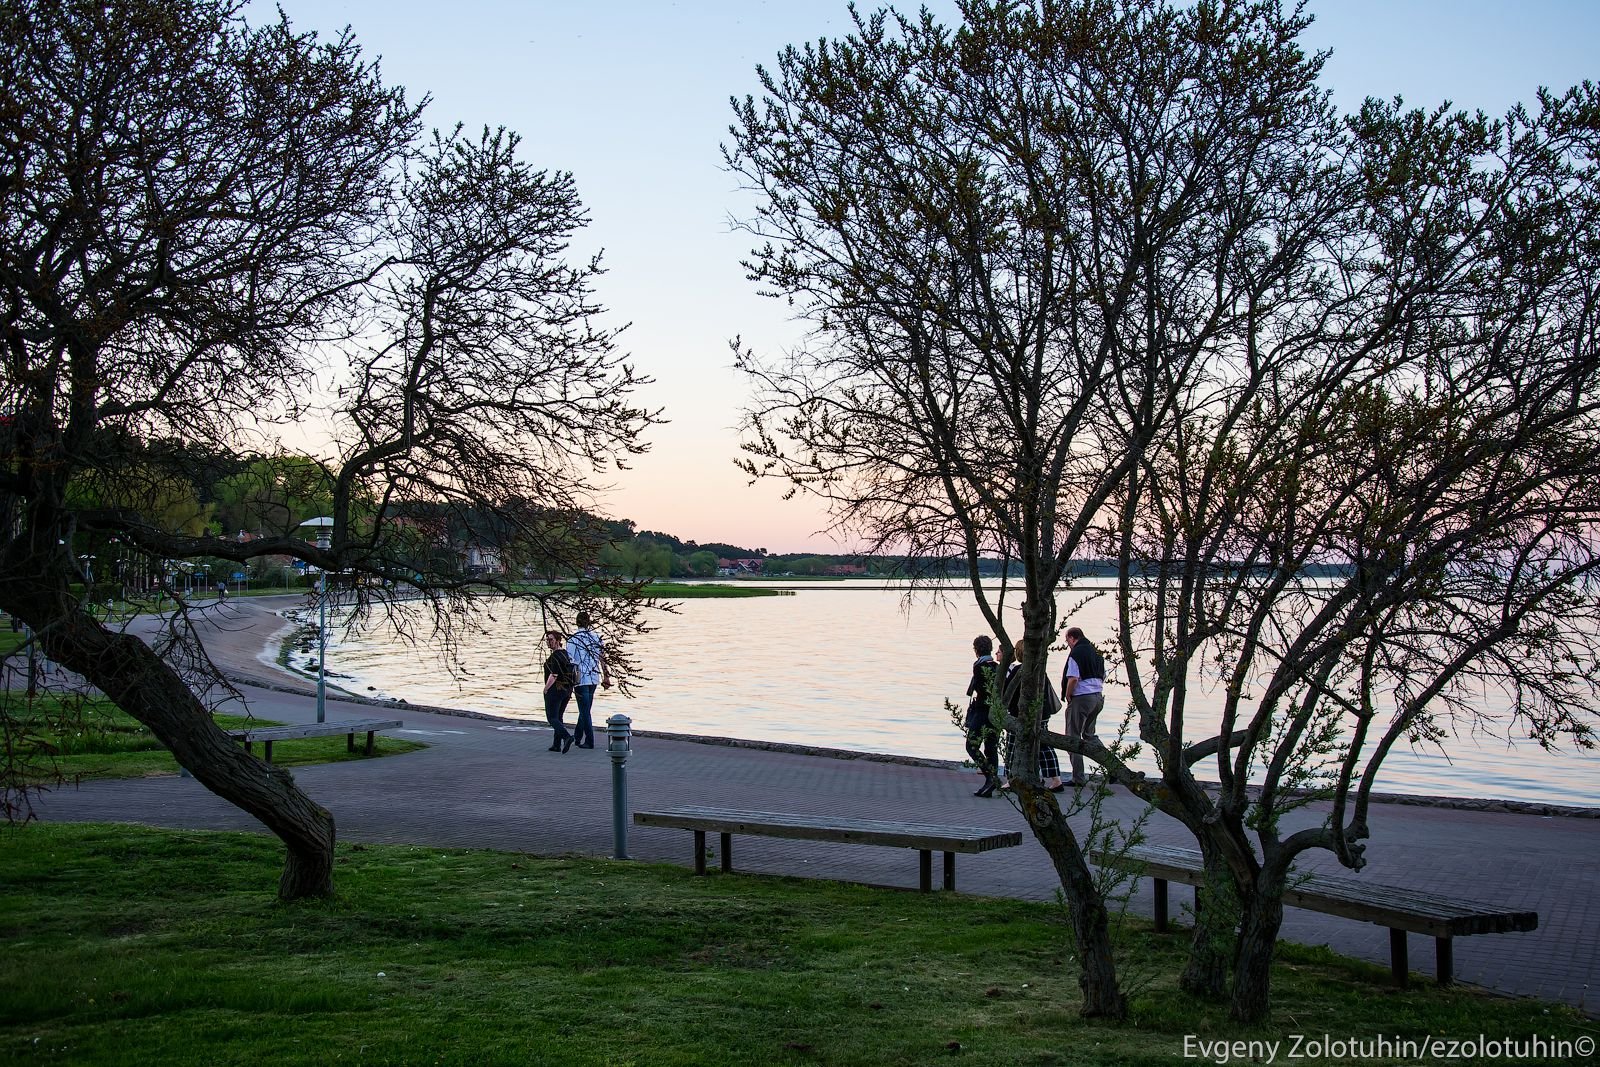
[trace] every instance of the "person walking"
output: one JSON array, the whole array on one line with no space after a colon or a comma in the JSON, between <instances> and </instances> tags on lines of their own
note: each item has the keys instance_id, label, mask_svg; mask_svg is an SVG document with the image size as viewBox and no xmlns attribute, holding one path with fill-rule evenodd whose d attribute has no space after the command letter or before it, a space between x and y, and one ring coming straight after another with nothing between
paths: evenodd
<instances>
[{"instance_id":1,"label":"person walking","mask_svg":"<svg viewBox=\"0 0 1600 1067\"><path fill-rule=\"evenodd\" d=\"M592 721L592 706L597 686L609 689L612 684L603 641L593 627L593 620L587 611L580 610L575 618L580 629L566 641L566 651L578 671L578 680L574 691L577 708L577 719L574 732L576 748L589 749L596 747Z\"/></svg>"},{"instance_id":2,"label":"person walking","mask_svg":"<svg viewBox=\"0 0 1600 1067\"><path fill-rule=\"evenodd\" d=\"M1095 731L1096 720L1104 705L1103 687L1105 675L1104 658L1078 627L1069 627L1065 634L1070 653L1062 678L1062 692L1067 704L1067 737L1074 739L1097 738ZM1079 752L1070 752L1069 756L1071 771L1071 783L1075 788L1087 785L1083 757Z\"/></svg>"},{"instance_id":3,"label":"person walking","mask_svg":"<svg viewBox=\"0 0 1600 1067\"><path fill-rule=\"evenodd\" d=\"M1014 644L1012 661L1008 670L1004 691L1004 703L1010 715L1022 720L1027 710L1022 705L1021 671L1030 649L1027 639L1020 639ZM1041 739L1038 758L1038 772L1044 787L1058 793L1066 788L1061 780L1058 753ZM1044 678L1044 691L1038 714L1039 727L1042 732L1049 718L1060 708L1061 701L1049 679ZM1007 738L1006 763L1008 767L1015 767L1014 754L1017 737L1012 732Z\"/></svg>"},{"instance_id":4,"label":"person walking","mask_svg":"<svg viewBox=\"0 0 1600 1067\"><path fill-rule=\"evenodd\" d=\"M573 745L573 738L564 725L564 712L577 682L578 675L574 664L563 646L565 636L560 630L547 630L544 636L550 653L544 662L545 678L543 692L546 718L555 734L549 750L565 753Z\"/></svg>"},{"instance_id":5,"label":"person walking","mask_svg":"<svg viewBox=\"0 0 1600 1067\"><path fill-rule=\"evenodd\" d=\"M972 667L972 676L966 691L970 699L965 715L966 751L971 759L984 775L984 785L973 794L979 797L992 797L999 783L997 775L997 731L991 724L989 701L997 668L993 654L993 641L987 634L974 638L973 648L977 658Z\"/></svg>"}]
</instances>

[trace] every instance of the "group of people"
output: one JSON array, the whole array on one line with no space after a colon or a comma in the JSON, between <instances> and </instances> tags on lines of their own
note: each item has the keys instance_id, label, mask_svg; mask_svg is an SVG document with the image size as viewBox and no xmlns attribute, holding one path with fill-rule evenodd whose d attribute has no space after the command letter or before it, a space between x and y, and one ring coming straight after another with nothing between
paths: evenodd
<instances>
[{"instance_id":1,"label":"group of people","mask_svg":"<svg viewBox=\"0 0 1600 1067\"><path fill-rule=\"evenodd\" d=\"M597 687L610 688L612 681L603 641L593 627L593 620L586 611L579 611L576 617L578 630L569 637L558 629L547 630L544 637L550 654L545 658L543 697L546 717L555 735L549 750L564 753L575 746L581 749L593 749L595 737L592 722L592 706ZM565 725L564 716L569 701L575 697L578 709L576 724L570 732Z\"/></svg>"},{"instance_id":2,"label":"group of people","mask_svg":"<svg viewBox=\"0 0 1600 1067\"><path fill-rule=\"evenodd\" d=\"M975 660L967 693L970 699L965 717L966 749L971 759L984 772L985 782L974 794L986 798L1007 787L1000 777L999 736L1003 722L994 719L992 697L998 691L998 706L1011 716L1019 719L1028 711L1022 704L1022 668L1030 652L1028 640L1017 640L1003 674L994 654L994 641L986 634L974 639ZM1077 626L1065 631L1069 650L1059 696L1047 677L1038 712L1041 728L1062 708L1064 695L1068 738L1095 738L1095 724L1104 704L1105 659ZM1071 778L1063 783L1058 753L1050 745L1040 744L1037 770L1044 786L1054 792L1063 792L1068 786L1081 787L1087 783L1082 754L1069 752ZM1016 734L1007 732L1004 765L1013 768Z\"/></svg>"}]
</instances>

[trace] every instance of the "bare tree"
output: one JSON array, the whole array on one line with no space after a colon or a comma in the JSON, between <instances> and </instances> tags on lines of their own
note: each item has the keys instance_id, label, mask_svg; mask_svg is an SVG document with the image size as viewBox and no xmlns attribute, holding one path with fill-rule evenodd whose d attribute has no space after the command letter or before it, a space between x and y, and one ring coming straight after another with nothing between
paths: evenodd
<instances>
[{"instance_id":1,"label":"bare tree","mask_svg":"<svg viewBox=\"0 0 1600 1067\"><path fill-rule=\"evenodd\" d=\"M392 258L375 285L370 347L357 361L343 400L344 455L333 483L334 559L341 569L386 576L392 583L356 588L357 603L384 599L388 591L425 585L439 609L433 620L445 632L483 590L520 596L527 575L582 577L611 535L597 518L600 473L644 451L643 432L657 417L632 399L641 379L614 346L617 330L601 328L591 286L601 270L598 260L574 266L564 258L571 235L587 219L569 174L535 170L517 157L518 137L502 129L469 139L458 130L434 135L405 180L394 224ZM613 669L625 682L633 672L627 637L642 627L641 613L655 603L636 596L638 584L588 578L579 591L540 592L557 626L580 604L616 634L608 649ZM499 563L487 573L467 574L441 567L416 582L417 521L479 546Z\"/></svg>"},{"instance_id":2,"label":"bare tree","mask_svg":"<svg viewBox=\"0 0 1600 1067\"><path fill-rule=\"evenodd\" d=\"M176 611L170 641L155 649L103 625L91 612L87 556L115 554L161 580L172 561L292 556L343 577L362 602L383 596L383 580L429 596L445 619L463 608L474 581L438 540L466 529L512 566L531 557L537 532L599 525L576 513L593 502L590 478L607 460L636 451L651 417L626 401L637 379L614 353L611 333L591 326L593 266L565 265L565 238L585 220L567 176L533 172L517 159L512 135L442 136L418 151L419 110L381 81L348 32L328 41L293 31L285 18L252 28L235 0L119 4L18 2L0 7L0 294L6 366L0 406L8 416L0 474L0 606L28 623L51 659L81 675L149 728L204 785L259 817L289 849L279 893L287 898L330 892L334 821L283 773L245 754L217 728L182 673L197 651ZM323 548L289 525L245 544L160 513L160 499L205 456L249 457L315 400L319 372L343 379L342 456L304 458L318 474L298 490L333 501L335 523ZM559 545L575 561L585 537L566 534ZM327 364L336 352L352 352L348 374Z\"/></svg>"},{"instance_id":3,"label":"bare tree","mask_svg":"<svg viewBox=\"0 0 1600 1067\"><path fill-rule=\"evenodd\" d=\"M1232 359L1214 359L1186 396L1181 419L1146 449L1094 543L1120 563L1121 645L1140 730L1162 770L1151 783L1099 748L1089 754L1195 832L1205 856L1209 885L1184 985L1216 994L1230 978L1233 1016L1252 1021L1267 1014L1269 961L1294 860L1310 849L1328 849L1347 867L1362 869L1374 790L1386 756L1404 742L1441 746L1464 731L1592 747L1600 637L1600 500L1593 478L1600 465L1600 351L1595 340L1597 95L1587 86L1497 121L1441 110L1426 114L1372 101L1351 123L1347 163L1362 193L1312 260L1324 285L1301 287L1287 317L1262 316ZM1294 829L1285 816L1316 799L1331 804L1325 816ZM1192 703L1209 689L1221 697L1221 723L1194 716Z\"/></svg>"},{"instance_id":4,"label":"bare tree","mask_svg":"<svg viewBox=\"0 0 1600 1067\"><path fill-rule=\"evenodd\" d=\"M1157 3L1045 5L966 3L958 31L888 13L858 18L853 36L783 52L774 71L762 71L765 99L739 103L727 162L763 195L748 228L765 242L747 265L754 280L797 303L815 327L807 346L779 365L740 355L761 389L749 417L749 471L781 476L829 501L837 522L876 549L964 559L977 602L1004 643L1011 643L999 601L979 582L978 557L995 552L1020 564L1023 629L1032 649L1046 649L1056 636L1056 594L1072 586L1075 560L1152 443L1165 433L1208 351L1239 332L1251 293L1291 287L1302 267L1295 253L1261 254L1258 235L1279 225L1311 226L1323 209L1314 192L1337 126L1314 80L1320 64L1293 45L1304 20L1267 3L1176 11ZM1120 1015L1126 1010L1110 953L1106 911L1072 828L1033 770L1041 733L1033 715L1008 724L1022 740L1012 772L1028 822L1055 862L1075 928L1086 1014ZM1028 656L1023 701L1038 708L1047 657ZM1254 270L1246 279L1234 263L1247 256Z\"/></svg>"},{"instance_id":5,"label":"bare tree","mask_svg":"<svg viewBox=\"0 0 1600 1067\"><path fill-rule=\"evenodd\" d=\"M728 161L762 196L748 228L764 241L747 265L754 280L798 305L815 327L804 347L778 363L739 353L759 389L748 423L749 472L783 477L830 502L836 522L877 549L964 560L979 604L1004 640L1004 617L977 575L984 552L1020 563L1025 636L1039 649L1055 636L1057 594L1073 586L1075 559L1118 561L1121 662L1160 777L1146 777L1097 740L1045 734L1052 746L1081 752L1197 836L1208 870L1207 903L1183 982L1193 992L1230 996L1236 1018L1258 1020L1268 1011L1268 967L1294 858L1316 847L1359 869L1374 785L1386 755L1405 739L1435 741L1495 700L1537 740L1591 742L1596 652L1596 434L1594 91L1588 86L1500 122L1376 103L1341 121L1315 82L1322 62L1296 44L1306 18L1275 3L963 4L960 30L889 13L858 19L852 37L783 52L762 100L739 102ZM1121 1011L1100 902L1071 829L1031 771L1038 735L1032 717L1007 723L1023 739L1016 772L1023 811L1058 867L1078 938L1087 1012ZM1319 826L1286 830L1286 814L1321 797L1332 809ZM1198 715L1192 704L1208 688L1222 694L1221 719ZM1028 698L1040 692L1044 657L1029 657Z\"/></svg>"}]
</instances>

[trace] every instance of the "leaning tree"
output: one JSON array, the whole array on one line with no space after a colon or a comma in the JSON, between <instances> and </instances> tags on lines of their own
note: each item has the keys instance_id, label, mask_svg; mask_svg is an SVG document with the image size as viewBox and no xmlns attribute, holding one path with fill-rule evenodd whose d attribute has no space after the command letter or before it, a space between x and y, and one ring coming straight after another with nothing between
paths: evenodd
<instances>
[{"instance_id":1,"label":"leaning tree","mask_svg":"<svg viewBox=\"0 0 1600 1067\"><path fill-rule=\"evenodd\" d=\"M1254 255L1253 243L1324 169L1337 124L1315 80L1320 63L1293 43L1304 20L1269 3L1183 10L1137 0L1115 4L962 3L959 30L889 13L857 18L853 36L783 52L774 71L761 71L765 99L739 102L728 161L761 195L748 229L765 240L748 263L752 279L799 304L815 328L803 347L782 363L740 356L760 386L749 420L750 472L782 476L830 503L836 520L878 550L964 558L976 601L1003 642L1010 640L999 600L979 581L979 557L996 553L1020 565L1023 633L1035 650L1055 639L1057 594L1073 586L1075 560L1152 443L1163 436L1212 347L1239 332L1253 294L1293 288L1303 268L1296 244L1280 255ZM1022 808L1060 876L1079 949L1085 1013L1119 1015L1126 1010L1111 957L1106 910L1073 829L1033 770L1040 737L1035 715L1008 724L1021 738L1012 772ZM1022 697L1037 708L1046 675L1046 656L1028 656ZM1230 268L1238 255L1253 255L1255 274L1247 278ZM1314 195L1300 226L1316 227L1323 211Z\"/></svg>"},{"instance_id":2,"label":"leaning tree","mask_svg":"<svg viewBox=\"0 0 1600 1067\"><path fill-rule=\"evenodd\" d=\"M508 572L559 553L559 573L579 573L603 527L591 518L598 470L639 450L651 416L628 401L637 379L615 348L613 332L593 326L595 263L567 264L566 240L586 219L567 175L529 169L510 134L440 135L419 146L419 109L382 81L348 32L327 40L293 31L285 17L252 27L237 0L19 2L0 7L0 276L5 351L0 434L0 606L26 623L49 658L80 675L143 724L207 787L261 819L288 847L280 894L289 898L330 892L334 821L283 773L242 752L215 725L181 670L193 645L180 596L168 640L152 646L103 624L88 601L95 584L85 558L115 556L159 577L184 560L292 557L341 577L358 599L422 592L448 620L486 580L463 572L448 544L458 537L486 546ZM229 490L283 524L246 543L172 520L160 504L219 455L248 483ZM292 468L295 493L333 505L325 544L306 538L292 509L273 506ZM316 413L330 447L286 464L279 439L330 392L337 400Z\"/></svg>"}]
</instances>

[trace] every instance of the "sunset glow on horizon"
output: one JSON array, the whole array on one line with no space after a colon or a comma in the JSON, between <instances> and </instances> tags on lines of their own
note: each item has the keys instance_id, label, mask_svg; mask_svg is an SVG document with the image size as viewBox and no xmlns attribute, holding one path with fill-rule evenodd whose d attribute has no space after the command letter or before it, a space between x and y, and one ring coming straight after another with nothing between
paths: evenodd
<instances>
[{"instance_id":1,"label":"sunset glow on horizon","mask_svg":"<svg viewBox=\"0 0 1600 1067\"><path fill-rule=\"evenodd\" d=\"M650 433L651 452L598 479L616 488L603 500L603 512L683 539L781 551L847 552L856 546L822 535L828 516L813 498L782 499L785 487L774 482L751 485L739 469L737 424L750 387L732 368L731 339L764 354L781 353L804 336L793 309L758 295L739 264L752 242L731 223L755 203L723 167L718 146L727 139L730 96L759 95L756 65L769 65L784 46L845 34L852 28L844 0L730 0L602 4L467 2L444 9L407 0L280 0L296 27L330 35L348 24L369 55L381 56L385 80L406 86L410 98L433 97L424 121L441 128L503 125L523 135L522 156L536 167L571 171L593 222L574 242L574 257L604 250L607 270L596 294L613 324L632 323L619 342L641 372L656 379L638 398L669 420ZM1598 10L1577 2L1447 3L1314 0L1309 9L1318 19L1302 39L1309 49L1333 49L1322 78L1342 110L1354 110L1365 96L1403 96L1409 105L1433 107L1448 99L1458 108L1500 113L1545 85L1558 91L1595 74L1590 48L1600 24ZM954 3L942 0L926 5L947 25L956 22ZM271 8L256 0L248 17L267 18Z\"/></svg>"}]
</instances>

